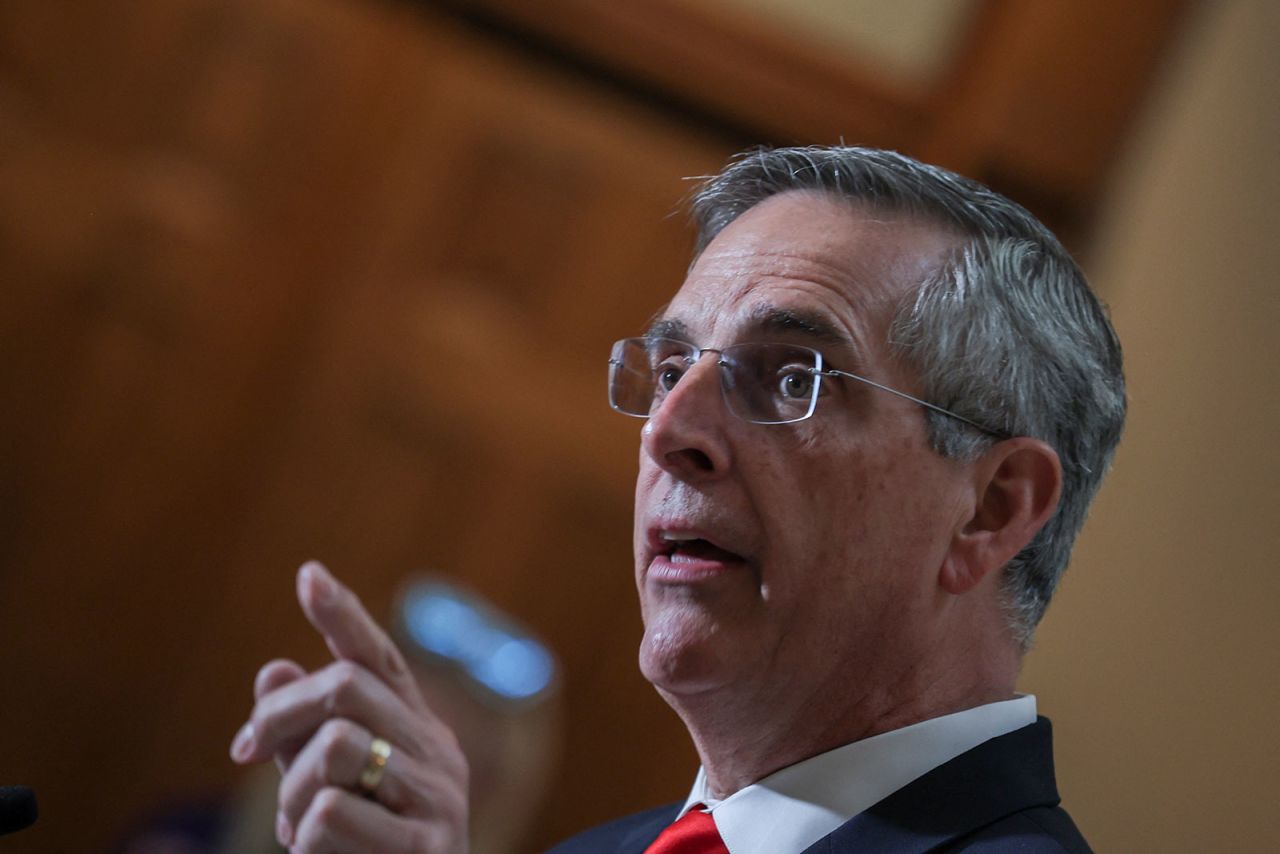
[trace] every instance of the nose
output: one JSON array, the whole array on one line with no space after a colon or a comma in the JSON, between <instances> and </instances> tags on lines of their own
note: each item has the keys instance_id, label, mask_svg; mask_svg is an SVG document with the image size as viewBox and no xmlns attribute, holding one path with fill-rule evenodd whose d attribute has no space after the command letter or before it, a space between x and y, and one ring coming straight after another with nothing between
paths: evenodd
<instances>
[{"instance_id":1,"label":"nose","mask_svg":"<svg viewBox=\"0 0 1280 854\"><path fill-rule=\"evenodd\" d=\"M726 434L728 423L733 417L727 410L722 391L718 353L708 351L679 381L648 420L642 432L642 449L657 465L679 478L687 481L712 479L727 471L730 463L730 449Z\"/></svg>"}]
</instances>

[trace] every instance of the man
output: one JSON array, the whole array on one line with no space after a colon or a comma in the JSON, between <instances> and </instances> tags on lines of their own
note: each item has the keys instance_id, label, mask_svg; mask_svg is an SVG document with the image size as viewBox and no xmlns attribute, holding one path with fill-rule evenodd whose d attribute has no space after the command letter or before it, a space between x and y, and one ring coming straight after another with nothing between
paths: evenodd
<instances>
[{"instance_id":1,"label":"man","mask_svg":"<svg viewBox=\"0 0 1280 854\"><path fill-rule=\"evenodd\" d=\"M978 184L896 154L858 148L765 150L744 155L706 183L693 201L700 232L697 257L683 286L645 336L615 344L610 373L611 404L644 419L634 530L637 581L644 620L640 669L685 722L703 763L687 801L595 829L558 847L557 852L727 851L737 854L857 851L1085 851L1088 847L1057 802L1048 724L1014 688L1017 671L1118 440L1125 408L1119 344L1100 306L1060 243L1024 210ZM316 675L277 661L258 674L258 706L232 748L240 762L277 756L284 769L280 837L306 851L464 850L465 771L454 744L405 682L402 665L347 592L314 565L300 573L300 601L339 659Z\"/></svg>"}]
</instances>

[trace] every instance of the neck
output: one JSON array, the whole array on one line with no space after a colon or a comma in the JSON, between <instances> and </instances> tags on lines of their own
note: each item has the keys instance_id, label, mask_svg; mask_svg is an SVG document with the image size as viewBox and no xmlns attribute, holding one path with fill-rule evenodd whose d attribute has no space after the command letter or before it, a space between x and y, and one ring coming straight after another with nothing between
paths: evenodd
<instances>
[{"instance_id":1,"label":"neck","mask_svg":"<svg viewBox=\"0 0 1280 854\"><path fill-rule=\"evenodd\" d=\"M946 661L913 666L886 680L883 674L828 681L806 695L795 691L792 684L773 689L763 685L745 686L737 684L691 694L659 691L685 722L699 754L709 786L717 798L723 798L783 768L834 748L925 720L1012 697L1020 657L1010 648L1006 654L981 656L965 658L963 669L949 655Z\"/></svg>"}]
</instances>

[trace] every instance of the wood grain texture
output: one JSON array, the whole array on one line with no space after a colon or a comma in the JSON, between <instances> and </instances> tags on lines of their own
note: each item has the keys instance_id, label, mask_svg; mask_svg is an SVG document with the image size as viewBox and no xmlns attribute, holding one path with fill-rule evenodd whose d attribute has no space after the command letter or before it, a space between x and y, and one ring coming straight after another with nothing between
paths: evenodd
<instances>
[{"instance_id":1,"label":"wood grain texture","mask_svg":"<svg viewBox=\"0 0 1280 854\"><path fill-rule=\"evenodd\" d=\"M637 423L611 415L602 398L608 341L636 331L682 278L690 237L670 213L686 189L682 175L712 171L730 147L556 70L513 57L444 19L410 9L338 2L163 0L122 16L109 7L26 3L6 7L0 82L0 278L5 282L0 390L7 413L0 467L5 482L0 611L8 692L0 710L0 770L38 789L44 817L22 840L34 851L100 850L155 805L222 792L239 774L226 757L227 740L249 708L253 671L280 654L317 665L324 655L292 601L292 573L302 559L322 557L384 614L400 577L421 568L453 575L517 615L548 640L566 665L566 751L561 774L528 851L630 806L674 795L668 769L695 767L678 723L636 673L637 617L628 540ZM593 782L622 768L630 782L599 794Z\"/></svg>"},{"instance_id":2,"label":"wood grain texture","mask_svg":"<svg viewBox=\"0 0 1280 854\"><path fill-rule=\"evenodd\" d=\"M628 3L557 0L532 5L518 0L419 0L420 4L454 9L520 37L534 37L569 59L611 72L634 88L685 104L756 142L777 145L844 142L890 148L953 168L1021 200L1079 250L1087 238L1089 219L1108 172L1158 67L1192 4L1186 0L1137 0L1131 4L1098 0L984 0L932 81L905 80L866 62L853 50L843 52L801 40L782 21L725 3L699 0L638 0Z\"/></svg>"}]
</instances>

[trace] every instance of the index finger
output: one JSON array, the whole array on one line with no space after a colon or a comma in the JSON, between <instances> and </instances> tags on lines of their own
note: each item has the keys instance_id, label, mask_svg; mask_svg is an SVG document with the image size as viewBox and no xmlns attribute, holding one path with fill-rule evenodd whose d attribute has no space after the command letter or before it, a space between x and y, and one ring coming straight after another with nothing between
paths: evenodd
<instances>
[{"instance_id":1,"label":"index finger","mask_svg":"<svg viewBox=\"0 0 1280 854\"><path fill-rule=\"evenodd\" d=\"M370 615L353 592L342 584L319 562L311 561L301 566L297 578L297 596L307 619L323 635L330 650L338 658L359 664L379 677L399 696L414 707L421 707L422 701L416 683L399 649Z\"/></svg>"}]
</instances>

